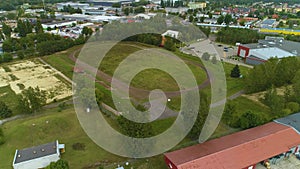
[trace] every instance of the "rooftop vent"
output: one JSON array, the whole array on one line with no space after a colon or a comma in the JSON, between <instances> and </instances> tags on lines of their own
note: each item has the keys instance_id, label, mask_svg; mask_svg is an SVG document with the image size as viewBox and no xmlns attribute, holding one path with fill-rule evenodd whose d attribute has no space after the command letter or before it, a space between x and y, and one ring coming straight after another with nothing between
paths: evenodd
<instances>
[{"instance_id":1,"label":"rooftop vent","mask_svg":"<svg viewBox=\"0 0 300 169\"><path fill-rule=\"evenodd\" d=\"M20 158L21 156L19 153L17 157Z\"/></svg>"},{"instance_id":2,"label":"rooftop vent","mask_svg":"<svg viewBox=\"0 0 300 169\"><path fill-rule=\"evenodd\" d=\"M34 151L33 150L33 154L36 154L38 152Z\"/></svg>"},{"instance_id":3,"label":"rooftop vent","mask_svg":"<svg viewBox=\"0 0 300 169\"><path fill-rule=\"evenodd\" d=\"M46 151L44 150L46 149L41 149L42 152Z\"/></svg>"}]
</instances>

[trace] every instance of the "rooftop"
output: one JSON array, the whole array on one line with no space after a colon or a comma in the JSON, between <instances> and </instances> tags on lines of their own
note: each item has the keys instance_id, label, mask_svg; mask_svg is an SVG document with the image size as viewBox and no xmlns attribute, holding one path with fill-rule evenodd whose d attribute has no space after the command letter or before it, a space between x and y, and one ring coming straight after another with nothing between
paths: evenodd
<instances>
[{"instance_id":1,"label":"rooftop","mask_svg":"<svg viewBox=\"0 0 300 169\"><path fill-rule=\"evenodd\" d=\"M281 49L276 47L271 47L267 48L262 48L254 49L250 51L250 55L254 55L254 56L262 59L267 60L273 57L282 58L291 56L295 56L294 54Z\"/></svg>"},{"instance_id":2,"label":"rooftop","mask_svg":"<svg viewBox=\"0 0 300 169\"><path fill-rule=\"evenodd\" d=\"M172 152L166 153L165 156L167 158L175 165L179 168L192 168L219 169L229 168L232 169L241 169L252 165L264 160L288 151L293 147L300 143L300 135L292 128L273 122L264 125L239 132L219 138Z\"/></svg>"},{"instance_id":3,"label":"rooftop","mask_svg":"<svg viewBox=\"0 0 300 169\"><path fill-rule=\"evenodd\" d=\"M58 150L57 145L58 147L58 142L56 141L54 142L53 142L37 146L24 149L20 150L17 150L15 157L14 165L15 164L20 163L26 161L28 161L34 159L40 158L46 156L53 155L51 154L56 154Z\"/></svg>"},{"instance_id":4,"label":"rooftop","mask_svg":"<svg viewBox=\"0 0 300 169\"><path fill-rule=\"evenodd\" d=\"M276 122L284 125L289 126L293 128L300 134L300 113L295 113L297 114L293 114L283 118L281 118L274 120Z\"/></svg>"},{"instance_id":5,"label":"rooftop","mask_svg":"<svg viewBox=\"0 0 300 169\"><path fill-rule=\"evenodd\" d=\"M284 38L277 37L279 38L271 37L267 37L266 40L259 40L258 43L246 44L242 44L242 46L249 47L247 48L253 49L270 48L275 47L285 51L293 54L294 55L300 55L300 43L298 42L290 41L282 39Z\"/></svg>"}]
</instances>

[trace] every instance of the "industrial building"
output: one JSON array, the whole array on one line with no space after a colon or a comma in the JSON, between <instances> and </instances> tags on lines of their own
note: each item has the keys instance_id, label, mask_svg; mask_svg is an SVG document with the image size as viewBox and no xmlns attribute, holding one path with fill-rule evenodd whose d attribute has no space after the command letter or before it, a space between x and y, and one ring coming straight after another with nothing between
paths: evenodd
<instances>
[{"instance_id":1,"label":"industrial building","mask_svg":"<svg viewBox=\"0 0 300 169\"><path fill-rule=\"evenodd\" d=\"M49 143L33 147L20 150L16 150L13 162L13 168L16 169L31 169L44 168L48 166L51 162L55 162L59 160L60 158L60 154L64 152L65 150L65 145L63 144L59 144L59 141Z\"/></svg>"},{"instance_id":2,"label":"industrial building","mask_svg":"<svg viewBox=\"0 0 300 169\"><path fill-rule=\"evenodd\" d=\"M238 48L238 52L237 55L243 58L246 64L257 65L265 62L269 59L273 57L282 58L292 56L299 56L300 54L300 43L291 41L285 40L281 37L268 37L268 36L263 40L259 40L258 43L248 44L240 44Z\"/></svg>"},{"instance_id":3,"label":"industrial building","mask_svg":"<svg viewBox=\"0 0 300 169\"><path fill-rule=\"evenodd\" d=\"M199 144L164 154L166 164L171 169L185 169L189 168L210 169L255 169L258 163L267 164L275 164L281 160L299 151L300 143L300 136L299 132L300 126L300 114L298 115L298 121L294 122L293 126L299 126L297 127L291 127L288 120L279 119L280 123L276 121L275 122L271 122L261 126L249 129ZM294 116L288 119L296 121Z\"/></svg>"}]
</instances>

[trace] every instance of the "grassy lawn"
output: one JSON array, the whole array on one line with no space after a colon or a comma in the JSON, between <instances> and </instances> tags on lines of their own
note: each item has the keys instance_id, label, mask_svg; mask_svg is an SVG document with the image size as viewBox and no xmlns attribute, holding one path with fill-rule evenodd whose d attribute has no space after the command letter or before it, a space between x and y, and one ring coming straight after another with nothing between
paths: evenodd
<instances>
[{"instance_id":1,"label":"grassy lawn","mask_svg":"<svg viewBox=\"0 0 300 169\"><path fill-rule=\"evenodd\" d=\"M17 120L4 124L3 128L6 139L6 143L0 146L0 168L7 169L12 168L11 165L13 160L14 154L16 149L20 149L54 141L57 139L58 140L66 145L66 153L62 154L62 158L68 161L71 168L81 168L90 164L107 160L111 163L120 161L124 161L125 159L107 152L99 147L91 140L87 136L82 129L76 117L76 115L73 109L70 108L58 113L56 109L47 110L39 115ZM75 143L83 143L85 146L85 150L83 151L74 150L71 146Z\"/></svg>"},{"instance_id":2,"label":"grassy lawn","mask_svg":"<svg viewBox=\"0 0 300 169\"><path fill-rule=\"evenodd\" d=\"M9 87L11 86L7 86L3 87L0 87L0 101L2 101L7 104L10 109L12 110L14 115L18 113L16 108L18 104L17 101L17 96L14 91Z\"/></svg>"},{"instance_id":3,"label":"grassy lawn","mask_svg":"<svg viewBox=\"0 0 300 169\"><path fill-rule=\"evenodd\" d=\"M235 65L227 63L225 63L223 64L226 76L227 92L227 96L230 96L238 92L239 91L244 89L245 77L247 76L250 69L250 68L245 67L243 66L239 66L241 74L243 75L243 78L234 78L230 77L231 71L234 67Z\"/></svg>"},{"instance_id":4,"label":"grassy lawn","mask_svg":"<svg viewBox=\"0 0 300 169\"><path fill-rule=\"evenodd\" d=\"M269 108L259 103L249 99L243 96L241 96L236 99L235 98L232 102L236 105L236 110L237 108L238 113L243 113L249 110L256 112L260 112L266 114L268 118L270 118L271 119L273 115L271 113Z\"/></svg>"},{"instance_id":5,"label":"grassy lawn","mask_svg":"<svg viewBox=\"0 0 300 169\"><path fill-rule=\"evenodd\" d=\"M73 70L75 63L68 58L67 55L58 53L56 54L55 54L43 57L42 59L44 60L52 66L63 73L65 75L71 79L72 79L73 74Z\"/></svg>"}]
</instances>

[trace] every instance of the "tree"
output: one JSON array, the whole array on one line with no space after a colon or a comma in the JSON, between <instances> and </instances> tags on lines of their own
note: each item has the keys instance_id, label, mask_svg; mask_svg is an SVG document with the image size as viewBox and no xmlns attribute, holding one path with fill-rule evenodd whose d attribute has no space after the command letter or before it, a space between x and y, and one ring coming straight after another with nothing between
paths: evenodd
<instances>
[{"instance_id":1,"label":"tree","mask_svg":"<svg viewBox=\"0 0 300 169\"><path fill-rule=\"evenodd\" d=\"M227 102L225 107L223 116L222 117L226 124L230 126L230 127L237 128L238 128L240 124L239 123L239 117L237 116L237 112L236 105L232 102L228 101L230 102Z\"/></svg>"},{"instance_id":2,"label":"tree","mask_svg":"<svg viewBox=\"0 0 300 169\"><path fill-rule=\"evenodd\" d=\"M228 14L226 14L224 20L224 22L227 24L225 25L229 25L232 20L232 16Z\"/></svg>"},{"instance_id":3,"label":"tree","mask_svg":"<svg viewBox=\"0 0 300 169\"><path fill-rule=\"evenodd\" d=\"M275 89L273 85L265 94L263 100L262 100L264 104L265 104L270 107L272 113L274 113L276 115L280 116L280 114L284 107L284 101L283 97L277 94L277 92L276 87Z\"/></svg>"},{"instance_id":4,"label":"tree","mask_svg":"<svg viewBox=\"0 0 300 169\"><path fill-rule=\"evenodd\" d=\"M134 9L134 13L136 14L140 13L144 13L145 12L145 8L141 6L142 7L138 7Z\"/></svg>"},{"instance_id":5,"label":"tree","mask_svg":"<svg viewBox=\"0 0 300 169\"><path fill-rule=\"evenodd\" d=\"M175 51L176 49L175 43L174 43L172 38L166 38L165 45L164 43L164 48L170 51Z\"/></svg>"},{"instance_id":6,"label":"tree","mask_svg":"<svg viewBox=\"0 0 300 169\"><path fill-rule=\"evenodd\" d=\"M130 14L130 8L127 7L123 9L124 14L127 16Z\"/></svg>"},{"instance_id":7,"label":"tree","mask_svg":"<svg viewBox=\"0 0 300 169\"><path fill-rule=\"evenodd\" d=\"M216 56L213 56L212 58L212 62L213 64L217 64L217 60Z\"/></svg>"},{"instance_id":8,"label":"tree","mask_svg":"<svg viewBox=\"0 0 300 169\"><path fill-rule=\"evenodd\" d=\"M288 109L293 113L295 113L299 111L300 107L298 103L294 102L289 102L286 104L286 108Z\"/></svg>"},{"instance_id":9,"label":"tree","mask_svg":"<svg viewBox=\"0 0 300 169\"><path fill-rule=\"evenodd\" d=\"M18 97L18 107L17 105L18 110L22 113L31 114L36 112L40 110L44 104L46 104L47 97L46 96L46 92L41 90L38 87L34 88L30 87L27 89L23 90L21 94Z\"/></svg>"},{"instance_id":10,"label":"tree","mask_svg":"<svg viewBox=\"0 0 300 169\"><path fill-rule=\"evenodd\" d=\"M38 20L35 26L35 30L36 34L43 33L44 32L43 29L42 25L40 20Z\"/></svg>"},{"instance_id":11,"label":"tree","mask_svg":"<svg viewBox=\"0 0 300 169\"><path fill-rule=\"evenodd\" d=\"M203 23L205 19L205 17L200 17L200 22Z\"/></svg>"},{"instance_id":12,"label":"tree","mask_svg":"<svg viewBox=\"0 0 300 169\"><path fill-rule=\"evenodd\" d=\"M203 60L208 61L210 58L210 54L206 52L204 54L203 52L202 58Z\"/></svg>"},{"instance_id":13,"label":"tree","mask_svg":"<svg viewBox=\"0 0 300 169\"><path fill-rule=\"evenodd\" d=\"M12 30L10 26L9 26L3 22L2 25L2 30L6 38L7 39L11 37Z\"/></svg>"},{"instance_id":14,"label":"tree","mask_svg":"<svg viewBox=\"0 0 300 169\"><path fill-rule=\"evenodd\" d=\"M91 36L93 34L93 30L91 29L92 28L84 27L82 31L82 34L86 36Z\"/></svg>"},{"instance_id":15,"label":"tree","mask_svg":"<svg viewBox=\"0 0 300 169\"><path fill-rule=\"evenodd\" d=\"M2 62L9 62L13 60L13 57L11 53L7 53L5 52L2 56Z\"/></svg>"},{"instance_id":16,"label":"tree","mask_svg":"<svg viewBox=\"0 0 300 169\"><path fill-rule=\"evenodd\" d=\"M46 167L46 169L69 169L69 165L67 161L60 159L56 162L51 162L49 166Z\"/></svg>"},{"instance_id":17,"label":"tree","mask_svg":"<svg viewBox=\"0 0 300 169\"><path fill-rule=\"evenodd\" d=\"M267 121L266 118L265 118L263 113L261 113L253 112L249 110L247 111L241 115L240 120L240 127L244 129L246 129L258 126L259 125L263 124Z\"/></svg>"},{"instance_id":18,"label":"tree","mask_svg":"<svg viewBox=\"0 0 300 169\"><path fill-rule=\"evenodd\" d=\"M222 24L224 21L224 16L222 14L217 20L218 25L219 24Z\"/></svg>"},{"instance_id":19,"label":"tree","mask_svg":"<svg viewBox=\"0 0 300 169\"><path fill-rule=\"evenodd\" d=\"M191 14L189 17L189 22L193 22L194 20L194 18Z\"/></svg>"},{"instance_id":20,"label":"tree","mask_svg":"<svg viewBox=\"0 0 300 169\"><path fill-rule=\"evenodd\" d=\"M19 59L24 59L25 55L23 51L22 50L18 50L20 51L17 51L17 55Z\"/></svg>"},{"instance_id":21,"label":"tree","mask_svg":"<svg viewBox=\"0 0 300 169\"><path fill-rule=\"evenodd\" d=\"M129 120L126 118L122 116L119 116L117 119L118 123L122 129L123 132L130 137L139 138L144 138L148 137L153 136L153 130L151 124L147 123L139 123Z\"/></svg>"},{"instance_id":22,"label":"tree","mask_svg":"<svg viewBox=\"0 0 300 169\"><path fill-rule=\"evenodd\" d=\"M12 116L12 110L2 101L0 101L0 117L3 118L7 118Z\"/></svg>"},{"instance_id":23,"label":"tree","mask_svg":"<svg viewBox=\"0 0 300 169\"><path fill-rule=\"evenodd\" d=\"M0 41L6 40L5 39L5 37L1 29L0 32Z\"/></svg>"},{"instance_id":24,"label":"tree","mask_svg":"<svg viewBox=\"0 0 300 169\"><path fill-rule=\"evenodd\" d=\"M295 76L296 77L294 77L292 82L293 82L292 86L294 94L295 101L300 104L300 70L298 70Z\"/></svg>"},{"instance_id":25,"label":"tree","mask_svg":"<svg viewBox=\"0 0 300 169\"><path fill-rule=\"evenodd\" d=\"M14 48L13 47L13 43L11 39L8 39L3 42L3 46L2 47L4 52L13 52Z\"/></svg>"},{"instance_id":26,"label":"tree","mask_svg":"<svg viewBox=\"0 0 300 169\"><path fill-rule=\"evenodd\" d=\"M114 8L120 8L121 7L121 3L113 3L112 6Z\"/></svg>"},{"instance_id":27,"label":"tree","mask_svg":"<svg viewBox=\"0 0 300 169\"><path fill-rule=\"evenodd\" d=\"M234 78L239 78L241 76L239 67L237 64L231 71L231 72L230 76Z\"/></svg>"}]
</instances>

